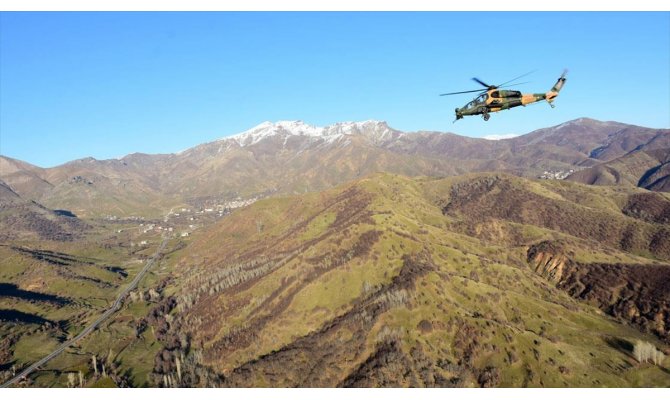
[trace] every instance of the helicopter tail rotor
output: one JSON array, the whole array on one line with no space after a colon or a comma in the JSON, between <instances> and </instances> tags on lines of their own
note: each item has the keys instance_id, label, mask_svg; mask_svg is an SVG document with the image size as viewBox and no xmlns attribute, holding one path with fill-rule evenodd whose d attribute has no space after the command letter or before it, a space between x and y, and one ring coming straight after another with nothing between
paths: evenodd
<instances>
[{"instance_id":1,"label":"helicopter tail rotor","mask_svg":"<svg viewBox=\"0 0 670 400\"><path fill-rule=\"evenodd\" d=\"M550 91L546 93L546 100L550 105L553 109L554 105L553 102L556 98L564 85L566 80L567 69L565 69L562 74L554 85L550 90Z\"/></svg>"}]
</instances>

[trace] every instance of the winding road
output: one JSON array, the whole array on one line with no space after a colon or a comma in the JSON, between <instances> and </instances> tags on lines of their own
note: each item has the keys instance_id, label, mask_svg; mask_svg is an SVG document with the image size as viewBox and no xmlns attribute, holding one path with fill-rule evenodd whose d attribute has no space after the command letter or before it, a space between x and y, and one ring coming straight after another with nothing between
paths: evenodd
<instances>
[{"instance_id":1,"label":"winding road","mask_svg":"<svg viewBox=\"0 0 670 400\"><path fill-rule=\"evenodd\" d=\"M123 299L127 296L129 292L135 289L140 281L148 271L160 257L169 239L167 236L164 236L162 241L154 255L147 262L141 271L135 277L132 281L117 297L113 304L100 316L75 337L63 343L51 353L23 370L11 379L0 385L0 388L5 388L11 386L63 352L65 350L80 339L93 331L105 320L119 309L122 303Z\"/></svg>"}]
</instances>

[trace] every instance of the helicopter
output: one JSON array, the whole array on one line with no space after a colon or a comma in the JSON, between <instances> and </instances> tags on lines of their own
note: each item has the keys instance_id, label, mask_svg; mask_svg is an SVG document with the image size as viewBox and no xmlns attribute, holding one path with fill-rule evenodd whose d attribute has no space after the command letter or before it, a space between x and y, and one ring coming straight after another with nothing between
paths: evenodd
<instances>
[{"instance_id":1,"label":"helicopter","mask_svg":"<svg viewBox=\"0 0 670 400\"><path fill-rule=\"evenodd\" d=\"M490 85L475 77L471 79L486 88L473 90L440 94L440 96L444 96L468 93L481 92L478 96L461 108L455 108L456 117L455 122L465 116L478 115L482 115L483 121L488 121L491 113L509 109L519 106L524 106L545 100L552 108L556 107L553 103L565 83L567 71L565 69L552 88L547 93L531 93L527 94L514 90L500 90L504 87L520 85L526 82L509 85L510 83L530 74L531 72L521 75L511 80L499 85Z\"/></svg>"}]
</instances>

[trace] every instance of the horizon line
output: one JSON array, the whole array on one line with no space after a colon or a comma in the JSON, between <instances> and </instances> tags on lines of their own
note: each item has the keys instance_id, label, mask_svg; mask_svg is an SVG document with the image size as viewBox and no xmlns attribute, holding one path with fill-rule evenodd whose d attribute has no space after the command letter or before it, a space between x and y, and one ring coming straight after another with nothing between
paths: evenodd
<instances>
[{"instance_id":1,"label":"horizon line","mask_svg":"<svg viewBox=\"0 0 670 400\"><path fill-rule=\"evenodd\" d=\"M557 127L574 121L587 120L595 121L601 123L614 123L651 129L670 129L670 127L653 127L637 125L619 121L609 120L605 121L587 117L580 117L574 119L568 120L559 124L540 128L521 134L512 133L494 134L482 136L473 136L461 134L449 131L423 130L404 131L391 127L386 120L378 120L372 119L356 121L343 121L325 125L313 125L301 119L291 120L278 120L274 122L266 120L243 131L234 133L217 139L200 143L179 151L167 153L156 153L135 151L115 157L107 158L97 158L91 155L73 159L57 164L50 166L44 166L22 159L4 154L0 150L0 157L26 163L32 166L44 169L56 168L71 163L88 160L99 161L119 161L131 155L146 155L150 156L171 155L178 155L191 149L204 145L234 138L266 124L276 125L284 123L292 123L299 122L314 128L325 128L343 124L352 124L369 122L384 123L391 129L405 134L428 133L432 133L449 134L471 139L476 139L490 141L509 140L531 134L540 130Z\"/></svg>"}]
</instances>

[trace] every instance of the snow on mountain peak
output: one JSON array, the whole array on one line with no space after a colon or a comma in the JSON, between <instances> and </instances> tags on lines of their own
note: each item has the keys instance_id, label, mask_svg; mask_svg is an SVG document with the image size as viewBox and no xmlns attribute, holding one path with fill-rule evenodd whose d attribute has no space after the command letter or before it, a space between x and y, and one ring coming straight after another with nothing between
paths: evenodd
<instances>
[{"instance_id":1,"label":"snow on mountain peak","mask_svg":"<svg viewBox=\"0 0 670 400\"><path fill-rule=\"evenodd\" d=\"M392 131L385 122L371 120L359 122L343 122L323 127L312 126L299 120L295 121L282 121L272 122L267 121L239 134L221 139L222 140L233 140L243 147L253 145L269 137L282 136L286 140L290 136L298 136L309 137L326 141L327 143L331 143L340 138L347 135L359 134L363 134L376 141L385 139L391 135Z\"/></svg>"}]
</instances>

